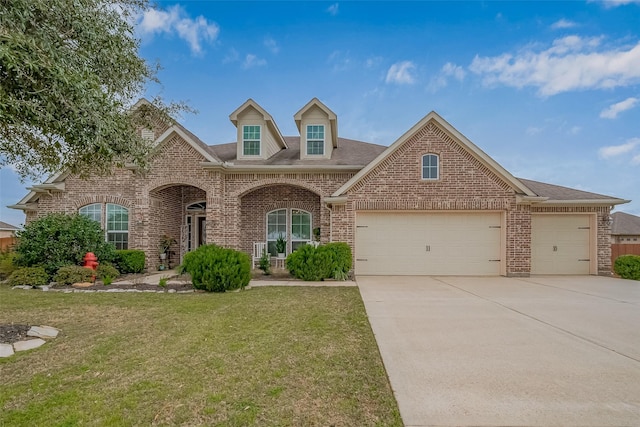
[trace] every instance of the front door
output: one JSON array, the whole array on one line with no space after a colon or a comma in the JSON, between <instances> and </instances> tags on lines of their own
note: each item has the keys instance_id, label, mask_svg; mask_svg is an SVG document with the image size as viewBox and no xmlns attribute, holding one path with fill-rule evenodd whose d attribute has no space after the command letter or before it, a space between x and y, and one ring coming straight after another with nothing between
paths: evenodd
<instances>
[{"instance_id":1,"label":"front door","mask_svg":"<svg viewBox=\"0 0 640 427\"><path fill-rule=\"evenodd\" d=\"M206 217L202 216L198 216L197 219L197 243L196 247L206 244Z\"/></svg>"}]
</instances>

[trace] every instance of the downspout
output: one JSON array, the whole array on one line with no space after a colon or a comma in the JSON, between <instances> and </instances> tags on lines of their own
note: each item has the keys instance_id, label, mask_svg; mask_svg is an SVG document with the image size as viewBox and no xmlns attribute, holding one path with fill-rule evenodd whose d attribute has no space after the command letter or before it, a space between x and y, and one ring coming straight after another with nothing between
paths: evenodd
<instances>
[{"instance_id":1,"label":"downspout","mask_svg":"<svg viewBox=\"0 0 640 427\"><path fill-rule=\"evenodd\" d=\"M329 212L329 243L333 242L332 231L332 209L333 208L329 207L329 204L325 202L324 205L324 206Z\"/></svg>"}]
</instances>

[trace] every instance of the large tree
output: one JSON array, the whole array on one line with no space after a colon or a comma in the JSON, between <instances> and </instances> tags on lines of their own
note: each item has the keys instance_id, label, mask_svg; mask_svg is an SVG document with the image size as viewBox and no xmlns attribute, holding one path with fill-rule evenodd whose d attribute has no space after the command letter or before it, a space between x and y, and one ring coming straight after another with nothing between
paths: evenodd
<instances>
[{"instance_id":1,"label":"large tree","mask_svg":"<svg viewBox=\"0 0 640 427\"><path fill-rule=\"evenodd\" d=\"M148 5L146 0L0 0L0 167L12 164L22 177L32 176L64 170L81 175L108 173L112 166L132 162L144 167L150 144L134 133L136 128L148 126L160 116L165 117L183 106L164 104L159 98L152 101L156 108L142 108L132 112L131 107L141 95L146 84L156 80L156 69L139 56L139 43L134 34L134 20Z\"/></svg>"}]
</instances>

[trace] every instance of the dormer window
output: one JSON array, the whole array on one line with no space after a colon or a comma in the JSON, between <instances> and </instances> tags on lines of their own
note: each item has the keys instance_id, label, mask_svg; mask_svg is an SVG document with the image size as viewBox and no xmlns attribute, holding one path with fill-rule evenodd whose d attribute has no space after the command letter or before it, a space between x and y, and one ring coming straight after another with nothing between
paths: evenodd
<instances>
[{"instance_id":1,"label":"dormer window","mask_svg":"<svg viewBox=\"0 0 640 427\"><path fill-rule=\"evenodd\" d=\"M324 155L325 133L324 125L307 125L307 155Z\"/></svg>"},{"instance_id":2,"label":"dormer window","mask_svg":"<svg viewBox=\"0 0 640 427\"><path fill-rule=\"evenodd\" d=\"M248 156L260 156L261 152L261 126L257 125L243 125L243 155Z\"/></svg>"}]
</instances>

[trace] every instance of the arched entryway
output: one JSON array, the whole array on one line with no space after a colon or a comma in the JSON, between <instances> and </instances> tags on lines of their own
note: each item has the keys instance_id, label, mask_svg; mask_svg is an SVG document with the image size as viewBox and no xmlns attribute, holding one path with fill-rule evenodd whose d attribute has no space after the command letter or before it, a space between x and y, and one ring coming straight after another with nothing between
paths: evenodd
<instances>
[{"instance_id":1,"label":"arched entryway","mask_svg":"<svg viewBox=\"0 0 640 427\"><path fill-rule=\"evenodd\" d=\"M195 186L178 184L159 187L149 192L150 204L150 211L148 232L149 242L149 264L153 269L161 263L158 247L162 239L167 236L177 242L170 248L166 261L167 267L174 267L179 264L185 253L206 242L206 191Z\"/></svg>"},{"instance_id":2,"label":"arched entryway","mask_svg":"<svg viewBox=\"0 0 640 427\"><path fill-rule=\"evenodd\" d=\"M314 229L319 229L323 221L319 195L304 188L292 185L280 184L262 187L247 193L240 198L241 228L242 232L240 246L243 251L251 254L254 242L266 242L269 251L275 256L275 241L281 234L287 243L287 254L301 245L314 240Z\"/></svg>"}]
</instances>

